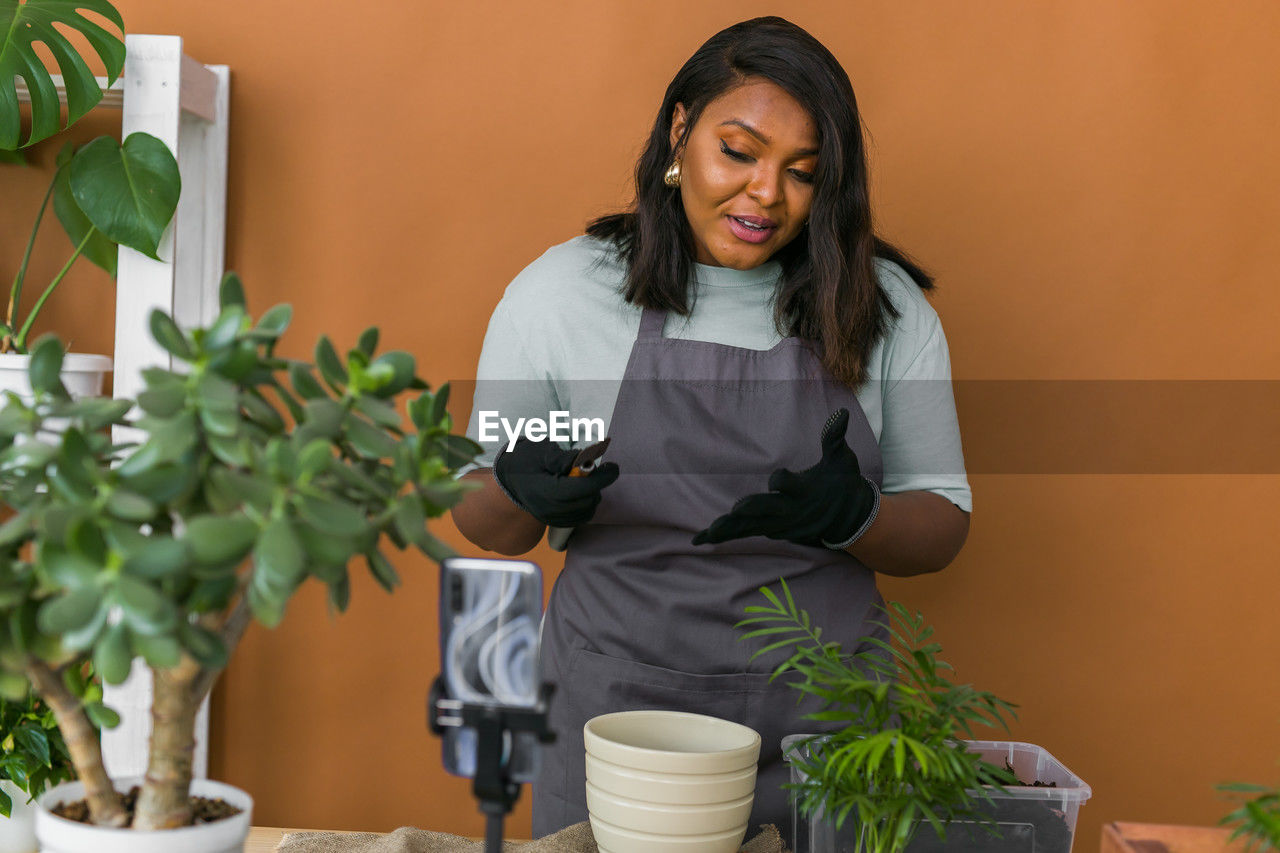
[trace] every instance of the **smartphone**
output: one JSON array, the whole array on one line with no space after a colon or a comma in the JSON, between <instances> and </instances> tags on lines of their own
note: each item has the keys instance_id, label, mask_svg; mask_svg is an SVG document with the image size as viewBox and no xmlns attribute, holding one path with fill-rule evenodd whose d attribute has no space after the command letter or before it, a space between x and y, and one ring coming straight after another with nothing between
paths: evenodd
<instances>
[{"instance_id":1,"label":"smartphone","mask_svg":"<svg viewBox=\"0 0 1280 853\"><path fill-rule=\"evenodd\" d=\"M542 594L541 569L528 561L450 557L441 563L440 624L441 671L447 698L469 704L516 708L534 707L538 704L540 682L538 660ZM475 776L477 745L475 728L463 726L446 727L443 742L444 767L451 774L467 777ZM532 782L540 765L540 746L536 734L524 732L506 736L503 747L512 780L520 782Z\"/></svg>"}]
</instances>

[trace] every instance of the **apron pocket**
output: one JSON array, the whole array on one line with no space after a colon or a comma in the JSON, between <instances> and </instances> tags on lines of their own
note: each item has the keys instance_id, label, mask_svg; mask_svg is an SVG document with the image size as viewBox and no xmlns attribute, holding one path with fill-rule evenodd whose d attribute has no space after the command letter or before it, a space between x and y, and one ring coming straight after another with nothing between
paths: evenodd
<instances>
[{"instance_id":1,"label":"apron pocket","mask_svg":"<svg viewBox=\"0 0 1280 853\"><path fill-rule=\"evenodd\" d=\"M754 697L766 692L769 686L768 673L742 673L694 674L638 662L614 658L582 648L573 651L565 690L569 703L584 723L596 715L627 710L670 710L704 714L743 723Z\"/></svg>"}]
</instances>

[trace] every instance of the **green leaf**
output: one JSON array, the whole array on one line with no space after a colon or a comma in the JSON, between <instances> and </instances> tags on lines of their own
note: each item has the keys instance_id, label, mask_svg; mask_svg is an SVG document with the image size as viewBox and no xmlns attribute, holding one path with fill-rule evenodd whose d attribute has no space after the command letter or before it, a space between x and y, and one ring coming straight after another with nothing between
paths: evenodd
<instances>
[{"instance_id":1,"label":"green leaf","mask_svg":"<svg viewBox=\"0 0 1280 853\"><path fill-rule=\"evenodd\" d=\"M62 637L62 645L70 651L79 652L89 649L97 642L106 624L109 614L109 608L105 606L99 606L94 615L84 627L65 633Z\"/></svg>"},{"instance_id":2,"label":"green leaf","mask_svg":"<svg viewBox=\"0 0 1280 853\"><path fill-rule=\"evenodd\" d=\"M465 436L452 434L444 436L445 463L448 467L455 470L469 463L484 450L481 446Z\"/></svg>"},{"instance_id":3,"label":"green leaf","mask_svg":"<svg viewBox=\"0 0 1280 853\"><path fill-rule=\"evenodd\" d=\"M9 546L22 540L34 533L36 527L34 515L30 508L24 508L21 512L5 521L0 527L0 547Z\"/></svg>"},{"instance_id":4,"label":"green leaf","mask_svg":"<svg viewBox=\"0 0 1280 853\"><path fill-rule=\"evenodd\" d=\"M353 414L348 414L343 423L346 437L359 452L368 458L379 459L393 457L397 448L397 442L380 428Z\"/></svg>"},{"instance_id":5,"label":"green leaf","mask_svg":"<svg viewBox=\"0 0 1280 853\"><path fill-rule=\"evenodd\" d=\"M349 578L344 567L339 579L328 586L329 600L331 605L339 612L345 612L350 603L350 583Z\"/></svg>"},{"instance_id":6,"label":"green leaf","mask_svg":"<svg viewBox=\"0 0 1280 853\"><path fill-rule=\"evenodd\" d=\"M317 495L302 495L295 503L303 520L319 531L338 536L359 536L369 529L369 523L362 510L352 504L337 498Z\"/></svg>"},{"instance_id":7,"label":"green leaf","mask_svg":"<svg viewBox=\"0 0 1280 853\"><path fill-rule=\"evenodd\" d=\"M275 407L271 404L256 391L250 390L241 395L240 401L249 417L271 433L278 433L283 431L285 427L284 421Z\"/></svg>"},{"instance_id":8,"label":"green leaf","mask_svg":"<svg viewBox=\"0 0 1280 853\"><path fill-rule=\"evenodd\" d=\"M7 819L11 817L12 813L12 801L9 795L4 791L0 789L0 815ZM8 152L0 151L0 160L4 160L4 155L12 154L14 152Z\"/></svg>"},{"instance_id":9,"label":"green leaf","mask_svg":"<svg viewBox=\"0 0 1280 853\"><path fill-rule=\"evenodd\" d=\"M29 378L32 389L38 393L56 393L63 388L60 377L64 351L63 343L53 336L44 336L32 348L29 365Z\"/></svg>"},{"instance_id":10,"label":"green leaf","mask_svg":"<svg viewBox=\"0 0 1280 853\"><path fill-rule=\"evenodd\" d=\"M392 370L392 376L390 380L380 386L376 392L381 396L391 396L407 388L414 378L415 366L415 361L412 355L403 351L390 351L382 355L372 362L371 369L382 365L389 366Z\"/></svg>"},{"instance_id":11,"label":"green leaf","mask_svg":"<svg viewBox=\"0 0 1280 853\"><path fill-rule=\"evenodd\" d=\"M7 2L0 6L0 33L4 34L0 47L0 88L0 149L15 149L36 143L75 123L101 100L103 94L88 64L81 58L72 41L61 28L82 34L105 67L109 84L114 83L123 69L125 50L122 38L107 31L77 10L84 9L105 17L123 33L124 27L120 14L107 0L27 0L26 3ZM20 113L12 80L18 76L23 77L30 92L31 106L31 128L25 143L21 141ZM64 80L67 112L66 125L60 125L61 104L52 76L34 45L41 43L52 56Z\"/></svg>"},{"instance_id":12,"label":"green leaf","mask_svg":"<svg viewBox=\"0 0 1280 853\"><path fill-rule=\"evenodd\" d=\"M137 400L140 408L149 415L161 418L168 418L177 414L183 407L187 400L187 392L185 387L180 381L151 387L139 393Z\"/></svg>"},{"instance_id":13,"label":"green leaf","mask_svg":"<svg viewBox=\"0 0 1280 853\"><path fill-rule=\"evenodd\" d=\"M109 628L94 650L93 661L95 670L107 684L122 684L130 674L133 656L128 630L123 623L117 623Z\"/></svg>"},{"instance_id":14,"label":"green leaf","mask_svg":"<svg viewBox=\"0 0 1280 853\"><path fill-rule=\"evenodd\" d=\"M22 151L18 150L12 150L0 148L0 163L22 166L28 165L26 158ZM9 812L2 799L0 801L0 811L5 817L9 817Z\"/></svg>"},{"instance_id":15,"label":"green leaf","mask_svg":"<svg viewBox=\"0 0 1280 853\"><path fill-rule=\"evenodd\" d=\"M228 496L235 496L265 512L269 511L276 493L276 487L266 476L249 474L242 472L219 468L210 471L209 476L213 483Z\"/></svg>"},{"instance_id":16,"label":"green leaf","mask_svg":"<svg viewBox=\"0 0 1280 853\"><path fill-rule=\"evenodd\" d=\"M234 305L243 308L247 308L244 290L241 280L237 273L229 271L224 274L219 289L219 304L221 310Z\"/></svg>"},{"instance_id":17,"label":"green leaf","mask_svg":"<svg viewBox=\"0 0 1280 853\"><path fill-rule=\"evenodd\" d=\"M117 275L118 245L95 227L76 202L71 187L69 168L60 168L55 178L53 198L54 211L73 247L79 247L83 241L82 256L104 270L113 278Z\"/></svg>"},{"instance_id":18,"label":"green leaf","mask_svg":"<svg viewBox=\"0 0 1280 853\"><path fill-rule=\"evenodd\" d=\"M15 673L0 669L0 698L15 702L21 702L26 698L30 690L30 686L26 678Z\"/></svg>"},{"instance_id":19,"label":"green leaf","mask_svg":"<svg viewBox=\"0 0 1280 853\"><path fill-rule=\"evenodd\" d=\"M194 360L194 352L186 338L173 319L159 309L154 309L151 313L149 319L149 326L153 339L162 347L173 355L186 361Z\"/></svg>"},{"instance_id":20,"label":"green leaf","mask_svg":"<svg viewBox=\"0 0 1280 853\"><path fill-rule=\"evenodd\" d=\"M304 525L295 531L311 564L322 566L343 566L360 550L355 536L334 536L321 531L310 525ZM313 568L313 573L321 573L317 569Z\"/></svg>"},{"instance_id":21,"label":"green leaf","mask_svg":"<svg viewBox=\"0 0 1280 853\"><path fill-rule=\"evenodd\" d=\"M198 581L184 602L185 609L193 613L216 612L226 608L237 588L237 577L233 574Z\"/></svg>"},{"instance_id":22,"label":"green leaf","mask_svg":"<svg viewBox=\"0 0 1280 853\"><path fill-rule=\"evenodd\" d=\"M119 725L120 719L118 713L100 702L93 702L85 705L85 711L92 724L101 729L112 729Z\"/></svg>"},{"instance_id":23,"label":"green leaf","mask_svg":"<svg viewBox=\"0 0 1280 853\"><path fill-rule=\"evenodd\" d=\"M179 627L179 638L193 659L208 669L220 669L226 666L228 658L228 652L221 638L215 633L195 624L183 623Z\"/></svg>"},{"instance_id":24,"label":"green leaf","mask_svg":"<svg viewBox=\"0 0 1280 853\"><path fill-rule=\"evenodd\" d=\"M312 375L308 365L302 362L292 362L288 369L291 382L296 393L304 400L327 399L328 395Z\"/></svg>"},{"instance_id":25,"label":"green leaf","mask_svg":"<svg viewBox=\"0 0 1280 853\"><path fill-rule=\"evenodd\" d=\"M283 518L275 518L263 530L254 549L255 572L265 573L264 581L274 588L291 592L302 579L306 563L306 556L289 521Z\"/></svg>"},{"instance_id":26,"label":"green leaf","mask_svg":"<svg viewBox=\"0 0 1280 853\"><path fill-rule=\"evenodd\" d=\"M155 503L143 496L123 489L118 488L112 490L108 496L106 503L106 509L111 515L122 520L143 522L153 519L158 510Z\"/></svg>"},{"instance_id":27,"label":"green leaf","mask_svg":"<svg viewBox=\"0 0 1280 853\"><path fill-rule=\"evenodd\" d=\"M102 601L101 592L94 586L85 586L48 601L39 610L38 623L40 630L47 634L60 635L84 627L95 615Z\"/></svg>"},{"instance_id":28,"label":"green leaf","mask_svg":"<svg viewBox=\"0 0 1280 853\"><path fill-rule=\"evenodd\" d=\"M21 725L12 732L16 744L43 766L51 768L51 761L48 737L45 732L37 728L25 725Z\"/></svg>"},{"instance_id":29,"label":"green leaf","mask_svg":"<svg viewBox=\"0 0 1280 853\"><path fill-rule=\"evenodd\" d=\"M70 164L70 184L76 202L90 221L111 240L159 260L157 253L162 236L176 210L181 184L177 162L165 143L150 134L136 132L129 135L122 144L107 136L100 137L81 147Z\"/></svg>"},{"instance_id":30,"label":"green leaf","mask_svg":"<svg viewBox=\"0 0 1280 853\"><path fill-rule=\"evenodd\" d=\"M396 506L394 521L397 530L405 541L416 544L422 543L425 532L426 517L419 498L414 495L407 495L399 500Z\"/></svg>"},{"instance_id":31,"label":"green leaf","mask_svg":"<svg viewBox=\"0 0 1280 853\"><path fill-rule=\"evenodd\" d=\"M396 429L400 428L402 421L401 417L392 403L385 399L378 397L363 395L355 400L356 409L371 419L374 423L383 428Z\"/></svg>"},{"instance_id":32,"label":"green leaf","mask_svg":"<svg viewBox=\"0 0 1280 853\"><path fill-rule=\"evenodd\" d=\"M205 350L209 352L222 349L234 342L246 318L244 307L233 305L222 309L219 315L214 322L208 329L201 342Z\"/></svg>"},{"instance_id":33,"label":"green leaf","mask_svg":"<svg viewBox=\"0 0 1280 853\"><path fill-rule=\"evenodd\" d=\"M447 404L450 393L450 386L446 382L434 396L430 413L430 418L429 423L425 426L432 426L440 423L447 415Z\"/></svg>"},{"instance_id":34,"label":"green leaf","mask_svg":"<svg viewBox=\"0 0 1280 853\"><path fill-rule=\"evenodd\" d=\"M388 592L393 592L396 587L400 585L399 575L389 560L378 551L374 551L365 555L371 573L377 582Z\"/></svg>"},{"instance_id":35,"label":"green leaf","mask_svg":"<svg viewBox=\"0 0 1280 853\"><path fill-rule=\"evenodd\" d=\"M198 516L188 522L185 538L189 542L194 558L204 564L219 564L243 558L253 546L257 538L258 526L250 520L242 516L229 517L209 516Z\"/></svg>"},{"instance_id":36,"label":"green leaf","mask_svg":"<svg viewBox=\"0 0 1280 853\"><path fill-rule=\"evenodd\" d=\"M316 365L320 372L322 377L335 393L341 394L342 390L348 379L347 372L337 354L328 336L321 336L316 345L314 354Z\"/></svg>"},{"instance_id":37,"label":"green leaf","mask_svg":"<svg viewBox=\"0 0 1280 853\"><path fill-rule=\"evenodd\" d=\"M169 635L148 635L136 633L132 633L131 639L135 653L142 656L150 666L163 669L177 666L181 659L181 653L182 649L177 639Z\"/></svg>"},{"instance_id":38,"label":"green leaf","mask_svg":"<svg viewBox=\"0 0 1280 853\"><path fill-rule=\"evenodd\" d=\"M275 628L283 618L285 602L275 597L269 592L264 592L257 583L252 583L247 592L250 609L257 621L269 628Z\"/></svg>"},{"instance_id":39,"label":"green leaf","mask_svg":"<svg viewBox=\"0 0 1280 853\"><path fill-rule=\"evenodd\" d=\"M145 580L128 574L123 574L117 577L115 586L116 598L125 619L135 634L158 635L172 630L177 620L177 612L172 602Z\"/></svg>"},{"instance_id":40,"label":"green leaf","mask_svg":"<svg viewBox=\"0 0 1280 853\"><path fill-rule=\"evenodd\" d=\"M255 329L275 337L280 336L288 327L292 318L292 306L288 304L280 304L269 309L260 319Z\"/></svg>"},{"instance_id":41,"label":"green leaf","mask_svg":"<svg viewBox=\"0 0 1280 853\"><path fill-rule=\"evenodd\" d=\"M305 405L304 410L305 417L303 423L306 436L331 439L336 437L340 432L346 413L344 407L335 400L326 398L309 400Z\"/></svg>"},{"instance_id":42,"label":"green leaf","mask_svg":"<svg viewBox=\"0 0 1280 853\"><path fill-rule=\"evenodd\" d=\"M379 337L379 329L376 327L369 327L362 332L358 339L356 348L364 354L368 358L372 358L373 354L376 350Z\"/></svg>"},{"instance_id":43,"label":"green leaf","mask_svg":"<svg viewBox=\"0 0 1280 853\"><path fill-rule=\"evenodd\" d=\"M186 542L167 536L154 535L146 538L142 544L126 556L123 571L148 579L161 579L179 574L186 568L189 557Z\"/></svg>"},{"instance_id":44,"label":"green leaf","mask_svg":"<svg viewBox=\"0 0 1280 853\"><path fill-rule=\"evenodd\" d=\"M300 477L311 478L327 469L334 458L332 445L329 441L322 439L316 439L307 443L298 455L297 472Z\"/></svg>"}]
</instances>

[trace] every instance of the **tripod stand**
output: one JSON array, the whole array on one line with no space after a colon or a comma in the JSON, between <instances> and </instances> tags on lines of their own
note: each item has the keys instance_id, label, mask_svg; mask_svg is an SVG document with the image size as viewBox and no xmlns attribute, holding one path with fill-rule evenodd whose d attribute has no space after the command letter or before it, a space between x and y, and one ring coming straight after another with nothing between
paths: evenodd
<instances>
[{"instance_id":1,"label":"tripod stand","mask_svg":"<svg viewBox=\"0 0 1280 853\"><path fill-rule=\"evenodd\" d=\"M547 713L553 688L550 684L542 684L536 706L528 708L466 703L449 697L446 693L442 676L437 676L430 688L427 711L429 728L436 735L443 736L447 728L473 728L476 733L476 761L472 792L486 817L485 853L501 853L504 819L513 807L520 793L520 783L513 780L509 761L515 734L525 732L535 734L540 743L551 743L556 738L547 726Z\"/></svg>"}]
</instances>

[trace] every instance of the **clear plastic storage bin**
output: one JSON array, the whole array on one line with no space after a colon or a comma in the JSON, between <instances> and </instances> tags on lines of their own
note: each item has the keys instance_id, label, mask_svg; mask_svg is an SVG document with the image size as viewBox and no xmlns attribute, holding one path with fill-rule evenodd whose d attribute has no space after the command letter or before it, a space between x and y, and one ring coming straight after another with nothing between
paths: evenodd
<instances>
[{"instance_id":1,"label":"clear plastic storage bin","mask_svg":"<svg viewBox=\"0 0 1280 853\"><path fill-rule=\"evenodd\" d=\"M1070 853L1081 805L1091 797L1091 788L1043 748L1033 744L1004 741L965 741L969 750L980 753L985 760L1001 766L1007 760L1020 780L1029 783L1040 780L1046 786L1008 786L1003 793L992 790L992 806L985 806L996 821L998 836L979 823L955 822L948 825L945 842L939 840L931 825L924 823L906 849L910 853ZM793 803L791 849L796 853L858 853L856 813L851 812L839 831L834 821L820 814L805 819ZM797 748L796 743L812 736L794 734L783 739L783 756L792 756ZM803 778L795 764L791 762L791 781L798 784Z\"/></svg>"}]
</instances>

